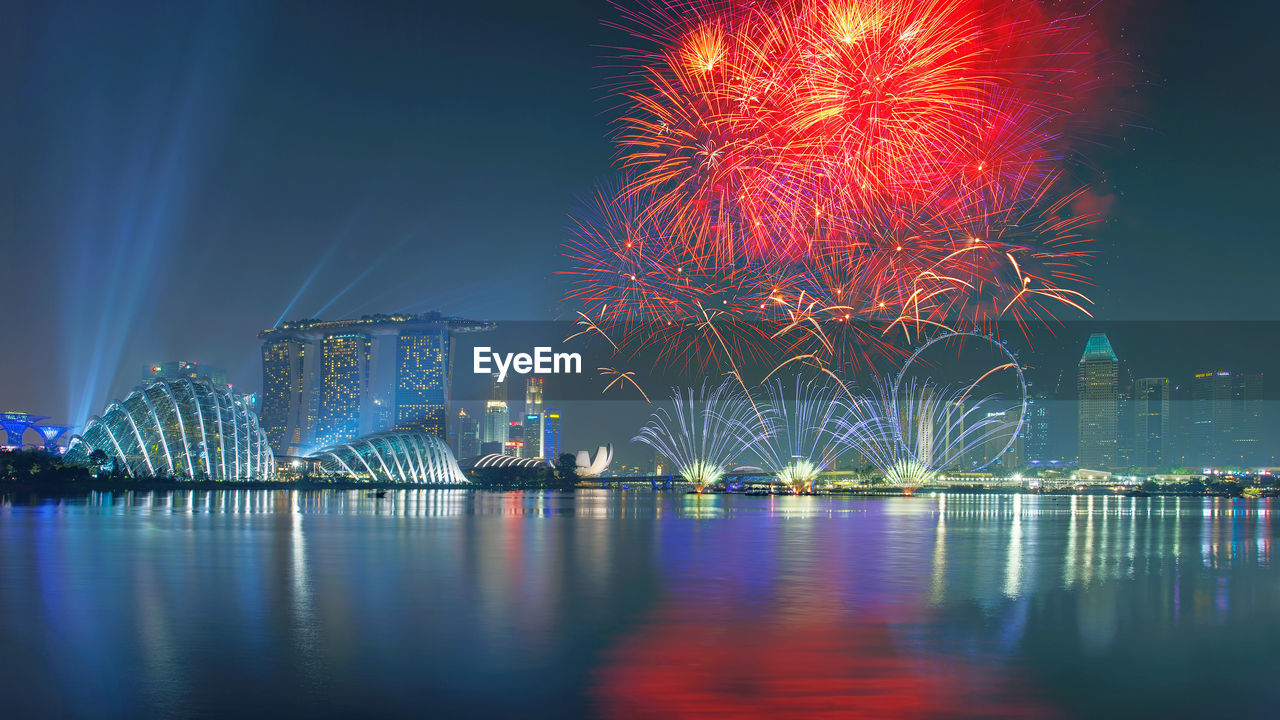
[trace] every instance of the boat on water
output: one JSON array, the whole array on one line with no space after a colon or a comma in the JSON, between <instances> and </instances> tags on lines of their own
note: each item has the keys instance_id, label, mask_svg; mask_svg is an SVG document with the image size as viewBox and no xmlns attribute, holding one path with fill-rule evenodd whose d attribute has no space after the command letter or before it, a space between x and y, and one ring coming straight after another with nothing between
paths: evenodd
<instances>
[{"instance_id":1,"label":"boat on water","mask_svg":"<svg viewBox=\"0 0 1280 720\"><path fill-rule=\"evenodd\" d=\"M368 492L368 497L380 499L387 497L387 490L382 489Z\"/></svg>"}]
</instances>

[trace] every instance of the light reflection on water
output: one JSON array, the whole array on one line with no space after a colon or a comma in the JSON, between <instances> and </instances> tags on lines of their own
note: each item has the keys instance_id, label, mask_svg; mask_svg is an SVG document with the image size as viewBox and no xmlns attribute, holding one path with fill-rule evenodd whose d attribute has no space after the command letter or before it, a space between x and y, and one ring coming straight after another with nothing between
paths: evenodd
<instances>
[{"instance_id":1,"label":"light reflection on water","mask_svg":"<svg viewBox=\"0 0 1280 720\"><path fill-rule=\"evenodd\" d=\"M662 716L666 715L956 717L1025 716L1263 716L1279 692L1256 679L1280 668L1280 581L1270 563L1273 501L1162 497L953 495L888 498L697 496L634 491L559 493L392 491L382 500L361 491L225 491L101 494L62 500L0 499L0 692L22 715L377 715Z\"/></svg>"}]
</instances>

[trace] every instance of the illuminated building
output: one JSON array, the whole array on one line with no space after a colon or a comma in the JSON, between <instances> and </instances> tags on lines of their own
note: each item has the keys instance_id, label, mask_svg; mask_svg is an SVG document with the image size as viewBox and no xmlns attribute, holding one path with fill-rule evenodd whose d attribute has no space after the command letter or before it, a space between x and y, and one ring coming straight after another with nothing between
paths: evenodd
<instances>
[{"instance_id":1,"label":"illuminated building","mask_svg":"<svg viewBox=\"0 0 1280 720\"><path fill-rule=\"evenodd\" d=\"M464 410L460 410L454 424L456 440L456 457L460 460L480 455L480 446L479 423L467 414Z\"/></svg>"},{"instance_id":2,"label":"illuminated building","mask_svg":"<svg viewBox=\"0 0 1280 720\"><path fill-rule=\"evenodd\" d=\"M1007 473L1023 465L1023 444L1021 436L1011 438L1012 430L1017 427L1019 411L1016 407L1002 411L991 411L983 413L977 418L966 418L962 410L957 414L951 415L958 419L964 418L970 425L976 422L996 423L995 427L1006 428L1011 432L989 432L966 454L970 467L982 467L992 473ZM963 432L962 428L956 428L956 432Z\"/></svg>"},{"instance_id":3,"label":"illuminated building","mask_svg":"<svg viewBox=\"0 0 1280 720\"><path fill-rule=\"evenodd\" d=\"M546 460L535 458L522 458L495 453L491 453L466 461L463 465L469 469L498 468L516 468L533 469L550 467Z\"/></svg>"},{"instance_id":4,"label":"illuminated building","mask_svg":"<svg viewBox=\"0 0 1280 720\"><path fill-rule=\"evenodd\" d=\"M1049 448L1049 406L1050 399L1047 393L1034 393L1028 397L1027 411L1023 433L1023 445L1026 461L1030 464L1040 464L1049 462L1051 458Z\"/></svg>"},{"instance_id":5,"label":"illuminated building","mask_svg":"<svg viewBox=\"0 0 1280 720\"><path fill-rule=\"evenodd\" d=\"M0 426L5 430L8 446L21 448L23 444L23 437L27 429L33 428L39 422L48 418L45 416L38 416L23 412L5 412L0 414Z\"/></svg>"},{"instance_id":6,"label":"illuminated building","mask_svg":"<svg viewBox=\"0 0 1280 720\"><path fill-rule=\"evenodd\" d=\"M526 414L523 425L526 443L527 457L546 457L543 448L543 415L539 414Z\"/></svg>"},{"instance_id":7,"label":"illuminated building","mask_svg":"<svg viewBox=\"0 0 1280 720\"><path fill-rule=\"evenodd\" d=\"M1186 454L1189 462L1204 466L1241 465L1261 461L1262 403L1263 375L1234 373L1225 369L1196 373L1191 382L1191 445Z\"/></svg>"},{"instance_id":8,"label":"illuminated building","mask_svg":"<svg viewBox=\"0 0 1280 720\"><path fill-rule=\"evenodd\" d=\"M307 343L293 337L269 338L262 347L263 382L261 400L261 422L273 449L280 455L304 445L303 433L309 426L307 421L315 412L308 404L307 359Z\"/></svg>"},{"instance_id":9,"label":"illuminated building","mask_svg":"<svg viewBox=\"0 0 1280 720\"><path fill-rule=\"evenodd\" d=\"M421 484L469 484L446 443L436 435L412 428L374 433L316 450L306 456L307 460L315 462L318 473L340 479L361 482L387 482Z\"/></svg>"},{"instance_id":10,"label":"illuminated building","mask_svg":"<svg viewBox=\"0 0 1280 720\"><path fill-rule=\"evenodd\" d=\"M526 382L525 405L525 415L540 415L543 409L543 398L544 382L543 378L537 377L529 377Z\"/></svg>"},{"instance_id":11,"label":"illuminated building","mask_svg":"<svg viewBox=\"0 0 1280 720\"><path fill-rule=\"evenodd\" d=\"M542 439L543 437L542 456L553 464L561 453L562 442L561 433L561 415L559 409L553 408L546 408L543 415Z\"/></svg>"},{"instance_id":12,"label":"illuminated building","mask_svg":"<svg viewBox=\"0 0 1280 720\"><path fill-rule=\"evenodd\" d=\"M1164 464L1164 449L1170 438L1170 382L1168 378L1140 378L1135 381L1132 401L1134 426L1134 464L1143 467L1156 467Z\"/></svg>"},{"instance_id":13,"label":"illuminated building","mask_svg":"<svg viewBox=\"0 0 1280 720\"><path fill-rule=\"evenodd\" d=\"M398 427L412 427L446 438L454 336L458 333L491 330L494 324L444 316L436 312L421 314L369 315L356 320L333 321L307 320L286 322L258 334L263 343L263 380L262 407L263 423L278 454L304 456L312 447ZM365 338L368 353L349 344L336 339ZM362 381L353 376L361 372L366 376Z\"/></svg>"},{"instance_id":14,"label":"illuminated building","mask_svg":"<svg viewBox=\"0 0 1280 720\"><path fill-rule=\"evenodd\" d=\"M320 363L321 367L320 400L316 426L315 443L322 445L330 445L366 434L374 425L370 416L373 399L369 391L370 369L372 342L368 335L358 334L329 335L321 343Z\"/></svg>"},{"instance_id":15,"label":"illuminated building","mask_svg":"<svg viewBox=\"0 0 1280 720\"><path fill-rule=\"evenodd\" d=\"M1106 335L1100 332L1090 336L1078 365L1077 384L1078 414L1078 440L1079 468L1104 469L1114 467L1117 460L1118 374L1118 360Z\"/></svg>"},{"instance_id":16,"label":"illuminated building","mask_svg":"<svg viewBox=\"0 0 1280 720\"><path fill-rule=\"evenodd\" d=\"M526 442L525 435L525 429L523 425L516 421L511 421L508 427L508 439L504 445L504 453L509 454L515 457L523 457Z\"/></svg>"},{"instance_id":17,"label":"illuminated building","mask_svg":"<svg viewBox=\"0 0 1280 720\"><path fill-rule=\"evenodd\" d=\"M509 411L505 402L490 399L486 404L481 440L482 444L498 443L500 447L504 446L509 438Z\"/></svg>"},{"instance_id":18,"label":"illuminated building","mask_svg":"<svg viewBox=\"0 0 1280 720\"><path fill-rule=\"evenodd\" d=\"M446 416L449 399L448 385L451 356L451 336L447 325L442 324L434 328L402 332L397 339L396 367L395 423L400 427L414 427L441 438L446 437Z\"/></svg>"},{"instance_id":19,"label":"illuminated building","mask_svg":"<svg viewBox=\"0 0 1280 720\"><path fill-rule=\"evenodd\" d=\"M269 479L276 473L274 456L256 415L224 384L216 384L207 378L157 379L133 391L125 400L112 402L101 415L92 417L81 434L72 437L65 454L70 461L86 462L94 451L101 450L129 478L172 477L196 480L240 480Z\"/></svg>"},{"instance_id":20,"label":"illuminated building","mask_svg":"<svg viewBox=\"0 0 1280 720\"><path fill-rule=\"evenodd\" d=\"M539 377L529 377L526 382L525 404L524 437L526 443L525 454L530 457L546 457L543 445L543 421L544 379Z\"/></svg>"}]
</instances>

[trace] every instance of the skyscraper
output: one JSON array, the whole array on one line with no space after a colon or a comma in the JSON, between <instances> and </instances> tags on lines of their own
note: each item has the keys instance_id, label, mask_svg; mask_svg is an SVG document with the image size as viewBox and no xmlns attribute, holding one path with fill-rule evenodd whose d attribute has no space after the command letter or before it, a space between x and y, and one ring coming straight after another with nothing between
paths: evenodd
<instances>
[{"instance_id":1,"label":"skyscraper","mask_svg":"<svg viewBox=\"0 0 1280 720\"><path fill-rule=\"evenodd\" d=\"M1247 464L1269 464L1271 459L1268 449L1263 447L1262 439L1263 429L1263 374L1246 374L1238 375L1239 380L1237 404L1236 436L1232 439L1235 446L1232 463Z\"/></svg>"},{"instance_id":2,"label":"skyscraper","mask_svg":"<svg viewBox=\"0 0 1280 720\"><path fill-rule=\"evenodd\" d=\"M1132 404L1134 448L1133 463L1142 467L1156 467L1165 463L1165 448L1170 438L1170 382L1168 378L1140 378L1135 381Z\"/></svg>"},{"instance_id":3,"label":"skyscraper","mask_svg":"<svg viewBox=\"0 0 1280 720\"><path fill-rule=\"evenodd\" d=\"M509 439L510 421L510 412L506 401L507 397L507 384L499 380L499 376L494 373L490 397L486 404L481 441L484 452L501 454L506 452L506 444Z\"/></svg>"},{"instance_id":4,"label":"skyscraper","mask_svg":"<svg viewBox=\"0 0 1280 720\"><path fill-rule=\"evenodd\" d=\"M273 451L278 454L286 454L288 448L302 446L305 415L308 409L304 393L306 373L306 343L294 337L269 338L262 347L263 383L260 420Z\"/></svg>"},{"instance_id":5,"label":"skyscraper","mask_svg":"<svg viewBox=\"0 0 1280 720\"><path fill-rule=\"evenodd\" d=\"M372 403L369 393L370 365L372 341L367 335L353 333L327 336L321 343L321 369L320 400L315 437L317 444L326 446L367 434L372 422L366 407Z\"/></svg>"},{"instance_id":6,"label":"skyscraper","mask_svg":"<svg viewBox=\"0 0 1280 720\"><path fill-rule=\"evenodd\" d=\"M262 422L276 454L301 455L327 440L353 437L401 425L424 430L445 437L451 375L453 337L456 333L490 330L493 324L427 313L419 315L373 315L347 321L304 320L287 322L261 332L263 361ZM346 340L355 337L365 338L368 348L340 362ZM350 361L358 355L359 372L366 376L361 387L352 384Z\"/></svg>"},{"instance_id":7,"label":"skyscraper","mask_svg":"<svg viewBox=\"0 0 1280 720\"><path fill-rule=\"evenodd\" d=\"M543 413L536 414L526 414L524 421L525 451L526 457L546 457L543 447Z\"/></svg>"},{"instance_id":8,"label":"skyscraper","mask_svg":"<svg viewBox=\"0 0 1280 720\"><path fill-rule=\"evenodd\" d=\"M540 415L543 409L543 395L544 383L543 378L530 376L526 381L525 404L525 415Z\"/></svg>"},{"instance_id":9,"label":"skyscraper","mask_svg":"<svg viewBox=\"0 0 1280 720\"><path fill-rule=\"evenodd\" d=\"M542 446L543 452L543 457L553 464L557 461L561 452L561 414L558 408L545 408L543 415L543 426L542 430L543 440Z\"/></svg>"},{"instance_id":10,"label":"skyscraper","mask_svg":"<svg viewBox=\"0 0 1280 720\"><path fill-rule=\"evenodd\" d=\"M458 459L471 458L480 455L480 446L479 423L467 414L464 410L460 410L455 423L457 442L456 451Z\"/></svg>"},{"instance_id":11,"label":"skyscraper","mask_svg":"<svg viewBox=\"0 0 1280 720\"><path fill-rule=\"evenodd\" d=\"M1117 461L1118 361L1106 334L1096 333L1090 336L1078 365L1077 384L1078 416L1078 446L1079 468L1104 469L1113 467Z\"/></svg>"},{"instance_id":12,"label":"skyscraper","mask_svg":"<svg viewBox=\"0 0 1280 720\"><path fill-rule=\"evenodd\" d=\"M1196 373L1191 382L1191 447L1188 453L1188 462L1200 465L1243 465L1261 461L1262 403L1262 375L1237 373L1225 370L1215 370Z\"/></svg>"},{"instance_id":13,"label":"skyscraper","mask_svg":"<svg viewBox=\"0 0 1280 720\"><path fill-rule=\"evenodd\" d=\"M524 431L524 427L520 422L514 421L510 421L508 429L508 439L505 444L503 454L515 457L526 457L525 451L526 440Z\"/></svg>"},{"instance_id":14,"label":"skyscraper","mask_svg":"<svg viewBox=\"0 0 1280 720\"><path fill-rule=\"evenodd\" d=\"M446 435L446 414L449 401L449 382L452 356L450 331L445 324L438 327L402 332L397 339L396 364L395 425L406 427L415 427L442 438Z\"/></svg>"},{"instance_id":15,"label":"skyscraper","mask_svg":"<svg viewBox=\"0 0 1280 720\"><path fill-rule=\"evenodd\" d=\"M1048 463L1051 459L1049 447L1049 418L1050 398L1047 392L1029 394L1027 402L1026 416L1022 432L1025 461L1030 464L1039 464Z\"/></svg>"}]
</instances>

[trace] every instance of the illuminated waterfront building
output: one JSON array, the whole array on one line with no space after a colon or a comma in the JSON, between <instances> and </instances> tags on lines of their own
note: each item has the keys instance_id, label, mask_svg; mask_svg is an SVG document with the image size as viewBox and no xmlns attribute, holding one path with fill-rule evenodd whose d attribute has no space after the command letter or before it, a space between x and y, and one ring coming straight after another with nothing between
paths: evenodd
<instances>
[{"instance_id":1,"label":"illuminated waterfront building","mask_svg":"<svg viewBox=\"0 0 1280 720\"><path fill-rule=\"evenodd\" d=\"M561 414L558 408L546 408L543 413L542 442L542 456L554 465L561 452L562 443L561 432Z\"/></svg>"},{"instance_id":2,"label":"illuminated waterfront building","mask_svg":"<svg viewBox=\"0 0 1280 720\"><path fill-rule=\"evenodd\" d=\"M1078 414L1078 446L1079 468L1106 470L1113 467L1117 460L1118 378L1118 360L1106 335L1100 332L1090 336L1078 365L1077 384Z\"/></svg>"},{"instance_id":3,"label":"illuminated waterfront building","mask_svg":"<svg viewBox=\"0 0 1280 720\"><path fill-rule=\"evenodd\" d=\"M523 424L524 428L524 438L526 442L526 456L531 457L546 457L543 448L543 414L526 414Z\"/></svg>"},{"instance_id":4,"label":"illuminated waterfront building","mask_svg":"<svg viewBox=\"0 0 1280 720\"><path fill-rule=\"evenodd\" d=\"M1051 458L1049 447L1049 417L1050 399L1048 394L1042 392L1029 395L1023 433L1023 447L1026 462L1030 464L1041 464L1049 462Z\"/></svg>"},{"instance_id":5,"label":"illuminated waterfront building","mask_svg":"<svg viewBox=\"0 0 1280 720\"><path fill-rule=\"evenodd\" d=\"M277 337L266 340L262 347L263 382L261 400L261 422L273 449L279 454L303 446L303 434L309 426L308 421L315 413L308 400L307 357L307 343L295 337Z\"/></svg>"},{"instance_id":6,"label":"illuminated waterfront building","mask_svg":"<svg viewBox=\"0 0 1280 720\"><path fill-rule=\"evenodd\" d=\"M397 339L395 413L395 424L400 427L412 426L441 438L446 437L446 416L449 400L448 384L450 375L450 330L443 324L437 327L401 333Z\"/></svg>"},{"instance_id":7,"label":"illuminated waterfront building","mask_svg":"<svg viewBox=\"0 0 1280 720\"><path fill-rule=\"evenodd\" d=\"M405 428L376 433L342 442L316 450L306 456L306 460L314 462L318 473L343 480L361 482L389 482L419 484L440 484L451 485L468 483L446 443L438 436L413 428Z\"/></svg>"},{"instance_id":8,"label":"illuminated waterfront building","mask_svg":"<svg viewBox=\"0 0 1280 720\"><path fill-rule=\"evenodd\" d=\"M316 446L399 427L412 427L446 438L454 338L457 333L490 330L493 324L444 316L436 312L421 314L373 315L346 321L301 320L288 322L261 332L263 361L262 418L276 453L302 456ZM367 342L367 353L359 343Z\"/></svg>"},{"instance_id":9,"label":"illuminated waterfront building","mask_svg":"<svg viewBox=\"0 0 1280 720\"><path fill-rule=\"evenodd\" d=\"M256 415L225 384L216 384L207 378L157 379L135 390L125 400L112 402L101 415L92 417L81 434L72 437L66 455L71 461L86 462L95 451L101 450L120 471L130 478L171 477L199 480L246 480L271 478L275 472L274 456Z\"/></svg>"},{"instance_id":10,"label":"illuminated waterfront building","mask_svg":"<svg viewBox=\"0 0 1280 720\"><path fill-rule=\"evenodd\" d=\"M1191 411L1190 447L1185 454L1189 462L1204 466L1242 465L1261 461L1262 407L1263 375L1239 373L1226 370L1197 372L1190 383Z\"/></svg>"},{"instance_id":11,"label":"illuminated waterfront building","mask_svg":"<svg viewBox=\"0 0 1280 720\"><path fill-rule=\"evenodd\" d=\"M328 335L322 342L320 360L321 368L320 401L316 424L315 442L320 445L330 445L357 437L372 429L373 422L371 417L373 400L369 391L371 351L372 341L367 335L359 334Z\"/></svg>"}]
</instances>

